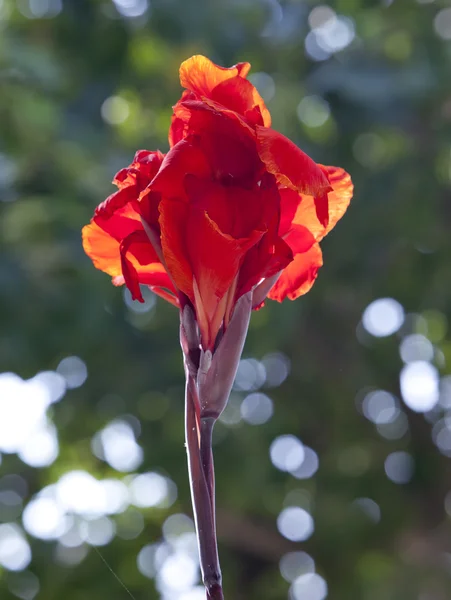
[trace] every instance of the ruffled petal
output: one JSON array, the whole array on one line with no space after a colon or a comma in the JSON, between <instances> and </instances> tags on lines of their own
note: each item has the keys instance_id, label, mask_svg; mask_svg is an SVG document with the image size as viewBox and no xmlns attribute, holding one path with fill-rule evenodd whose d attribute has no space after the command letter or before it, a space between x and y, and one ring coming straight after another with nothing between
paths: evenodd
<instances>
[{"instance_id":1,"label":"ruffled petal","mask_svg":"<svg viewBox=\"0 0 451 600\"><path fill-rule=\"evenodd\" d=\"M119 250L120 242L112 237L93 221L82 229L82 242L84 251L91 259L95 267L100 270L105 272L113 277L118 277L122 276L122 272L120 254Z\"/></svg>"},{"instance_id":2,"label":"ruffled petal","mask_svg":"<svg viewBox=\"0 0 451 600\"><path fill-rule=\"evenodd\" d=\"M180 83L182 87L192 91L201 96L210 96L212 90L221 82L237 76L245 77L249 71L250 67L250 63L239 63L229 68L220 67L204 56L200 55L195 55L183 62L180 67Z\"/></svg>"},{"instance_id":3,"label":"ruffled petal","mask_svg":"<svg viewBox=\"0 0 451 600\"><path fill-rule=\"evenodd\" d=\"M140 288L140 284L146 284L166 287L174 292L174 289L165 270L158 257L144 230L142 229L134 232L127 236L120 244L120 252L122 273L126 284L131 293L133 300L144 302Z\"/></svg>"},{"instance_id":4,"label":"ruffled petal","mask_svg":"<svg viewBox=\"0 0 451 600\"><path fill-rule=\"evenodd\" d=\"M138 284L144 284L165 288L175 294L175 290L163 266L156 255L143 229L132 231L121 240L115 239L94 220L90 224L84 227L82 231L83 248L97 269L104 271L112 277L114 285L122 285L126 283L131 292L134 299L142 299Z\"/></svg>"},{"instance_id":5,"label":"ruffled petal","mask_svg":"<svg viewBox=\"0 0 451 600\"><path fill-rule=\"evenodd\" d=\"M271 116L262 98L250 81L239 76L237 76L221 82L213 89L210 96L212 100L235 112L245 116L248 111L252 111L258 107L262 122L260 124L270 128L271 122ZM256 120L252 120L253 124L257 124ZM251 112L248 112L249 116L251 116Z\"/></svg>"},{"instance_id":6,"label":"ruffled petal","mask_svg":"<svg viewBox=\"0 0 451 600\"><path fill-rule=\"evenodd\" d=\"M267 296L271 299L281 302L286 298L293 300L306 293L310 290L317 276L318 269L322 266L323 263L321 250L319 244L315 243L307 252L296 255L293 261L286 267Z\"/></svg>"},{"instance_id":7,"label":"ruffled petal","mask_svg":"<svg viewBox=\"0 0 451 600\"><path fill-rule=\"evenodd\" d=\"M332 191L328 179L323 170L306 154L302 151L290 140L281 134L269 128L256 126L257 145L260 157L269 172L275 175L280 185L294 189L300 193L313 196L317 215L321 223L326 227L328 220L328 201L327 192Z\"/></svg>"},{"instance_id":8,"label":"ruffled petal","mask_svg":"<svg viewBox=\"0 0 451 600\"><path fill-rule=\"evenodd\" d=\"M329 221L326 227L318 220L314 199L312 196L304 195L299 195L293 190L285 188L280 190L282 213L280 234L283 235L290 229L291 225L301 225L307 227L311 232L317 241L320 241L336 224L346 211L348 207L353 194L353 185L349 174L341 168L337 167L326 167L319 165L327 175L332 189L328 194L329 214Z\"/></svg>"}]
</instances>

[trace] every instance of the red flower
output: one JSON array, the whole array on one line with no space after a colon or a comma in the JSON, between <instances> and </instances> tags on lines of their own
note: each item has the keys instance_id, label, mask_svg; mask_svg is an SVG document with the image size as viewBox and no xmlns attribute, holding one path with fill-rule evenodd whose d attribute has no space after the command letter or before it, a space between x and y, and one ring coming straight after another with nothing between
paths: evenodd
<instances>
[{"instance_id":1,"label":"red flower","mask_svg":"<svg viewBox=\"0 0 451 600\"><path fill-rule=\"evenodd\" d=\"M114 182L120 189L99 206L91 223L83 231L84 248L96 267L112 275L114 284L126 283L135 299L142 300L139 284L144 284L179 306L189 303L194 307L201 332L203 348L212 349L221 326L227 327L237 300L253 289L254 307L261 305L267 294L274 300L294 299L310 290L323 261L318 243L344 213L352 196L352 185L349 175L340 168L319 166L285 137L270 128L270 115L260 95L246 77L251 65L242 63L228 69L216 66L205 57L196 56L182 63L180 70L181 85L186 88L175 108L169 135L171 149L165 157L159 152L138 151L131 166L117 173Z\"/></svg>"}]
</instances>

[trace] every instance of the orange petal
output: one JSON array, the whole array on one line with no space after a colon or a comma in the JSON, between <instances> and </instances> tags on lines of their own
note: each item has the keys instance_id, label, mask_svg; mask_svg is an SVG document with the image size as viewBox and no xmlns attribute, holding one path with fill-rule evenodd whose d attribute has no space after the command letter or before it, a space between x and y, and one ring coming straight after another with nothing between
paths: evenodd
<instances>
[{"instance_id":1,"label":"orange petal","mask_svg":"<svg viewBox=\"0 0 451 600\"><path fill-rule=\"evenodd\" d=\"M144 231L136 231L129 234L127 246L122 248L128 255L121 257L121 243L100 227L94 220L82 230L83 247L86 253L91 259L96 268L103 271L112 276L114 285L122 285L129 274L124 272L124 260L126 259L126 269L136 272L138 283L163 287L175 293L174 288L163 266L160 262L148 240L143 237Z\"/></svg>"},{"instance_id":2,"label":"orange petal","mask_svg":"<svg viewBox=\"0 0 451 600\"><path fill-rule=\"evenodd\" d=\"M353 185L349 174L341 168L337 167L324 167L320 165L323 170L327 175L329 179L332 191L328 193L329 215L329 221L327 227L323 226L318 219L314 200L312 196L304 195L299 196L297 208L292 222L307 227L312 233L317 241L321 241L324 237L336 224L346 211L348 207L353 194ZM294 193L290 190L281 190L282 204L290 202L294 205L293 198L289 200L288 196Z\"/></svg>"},{"instance_id":3,"label":"orange petal","mask_svg":"<svg viewBox=\"0 0 451 600\"><path fill-rule=\"evenodd\" d=\"M122 273L126 284L132 295L132 299L144 302L140 289L140 284L145 284L169 287L173 290L172 284L170 284L168 276L144 230L142 229L133 232L124 239L120 245L120 250Z\"/></svg>"},{"instance_id":4,"label":"orange petal","mask_svg":"<svg viewBox=\"0 0 451 600\"><path fill-rule=\"evenodd\" d=\"M213 88L223 81L237 76L246 77L250 67L250 63L240 63L229 68L220 67L204 56L200 55L195 55L183 62L180 67L180 82L182 87L190 90L200 95L209 97Z\"/></svg>"},{"instance_id":5,"label":"orange petal","mask_svg":"<svg viewBox=\"0 0 451 600\"><path fill-rule=\"evenodd\" d=\"M91 259L96 268L105 272L113 277L118 277L122 276L121 262L119 248L119 242L107 233L93 221L82 229L82 241L84 250Z\"/></svg>"},{"instance_id":6,"label":"orange petal","mask_svg":"<svg viewBox=\"0 0 451 600\"><path fill-rule=\"evenodd\" d=\"M251 111L258 106L263 122L263 126L270 127L271 123L271 116L262 98L255 87L249 81L237 76L223 81L214 88L211 93L211 99L229 109L245 116L247 111Z\"/></svg>"},{"instance_id":7,"label":"orange petal","mask_svg":"<svg viewBox=\"0 0 451 600\"><path fill-rule=\"evenodd\" d=\"M316 242L307 252L296 255L293 261L286 267L268 295L268 298L281 302L286 298L293 300L306 293L310 290L317 276L318 269L323 265L321 249Z\"/></svg>"}]
</instances>

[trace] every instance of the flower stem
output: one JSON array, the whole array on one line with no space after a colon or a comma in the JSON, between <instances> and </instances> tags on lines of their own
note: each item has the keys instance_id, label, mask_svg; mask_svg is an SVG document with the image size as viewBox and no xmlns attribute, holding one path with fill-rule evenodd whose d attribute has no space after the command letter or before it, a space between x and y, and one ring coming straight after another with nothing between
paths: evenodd
<instances>
[{"instance_id":1,"label":"flower stem","mask_svg":"<svg viewBox=\"0 0 451 600\"><path fill-rule=\"evenodd\" d=\"M207 594L207 600L223 600L222 581L217 547L214 502L214 484L211 442L214 419L200 419L196 406L199 406L195 381L186 368L187 381L186 385L185 430L191 492L199 549L202 578Z\"/></svg>"}]
</instances>

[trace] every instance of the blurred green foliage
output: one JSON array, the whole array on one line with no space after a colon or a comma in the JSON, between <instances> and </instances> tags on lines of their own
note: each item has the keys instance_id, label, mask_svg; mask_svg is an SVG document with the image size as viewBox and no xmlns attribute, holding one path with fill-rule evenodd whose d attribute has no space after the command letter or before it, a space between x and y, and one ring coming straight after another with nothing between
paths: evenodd
<instances>
[{"instance_id":1,"label":"blurred green foliage","mask_svg":"<svg viewBox=\"0 0 451 600\"><path fill-rule=\"evenodd\" d=\"M125 477L92 453L91 439L115 418L138 419L144 459L138 471L157 471L176 483L179 496L168 508L142 508L143 524L136 534L117 536L99 550L136 599L160 598L153 581L140 572L135 558L144 546L160 541L162 525L171 513L191 513L183 438L183 376L176 310L159 300L147 313L138 314L106 275L96 271L81 249L80 231L99 202L112 192L111 178L141 148L166 150L171 107L179 97L178 65L196 52L226 66L247 59L272 113L275 126L321 163L343 166L351 173L357 190L349 212L323 244L325 264L311 293L294 303L271 304L253 316L244 356L259 359L278 351L289 357L292 372L280 386L262 390L274 401L274 417L261 425L219 423L215 448L219 539L226 597L238 600L286 598L290 585L280 574L279 561L287 552L304 551L312 556L333 600L445 600L451 596L451 500L444 501L451 488L451 466L446 447L434 439L434 428L446 422L447 403L423 415L403 406L407 427L391 440L362 414L361 401L367 389L384 389L400 398L399 377L403 364L398 351L403 335L420 334L435 344L432 361L442 378L451 372L451 337L446 325L451 317L451 15L447 0L333 0L327 4L344 20L329 53L314 34L327 16L313 0L152 0L0 0L0 370L28 379L40 371L54 370L66 356L79 356L89 369L86 383L71 390L48 410L58 432L59 456L49 467L33 468L13 454L4 453L0 476L18 474L29 484L22 503L69 471L83 469L98 478ZM81 600L129 597L95 551L63 551L60 543L28 536L33 558L26 571L0 570L0 598ZM319 455L319 471L303 481L273 467L268 452L273 439L293 433ZM371 337L360 321L366 306L381 296L397 299L408 315L397 335ZM316 530L306 542L292 542L279 535L275 521L284 506L298 505L312 513ZM383 470L386 457L397 450L409 453L415 462L411 479L396 485ZM0 502L0 521L21 523L21 510L11 513ZM135 508L111 518L127 532L127 518L137 519ZM39 592L26 582L32 573L39 579ZM310 588L303 599L321 600ZM359 498L371 499L376 506L354 502ZM236 391L235 404L247 394Z\"/></svg>"}]
</instances>

